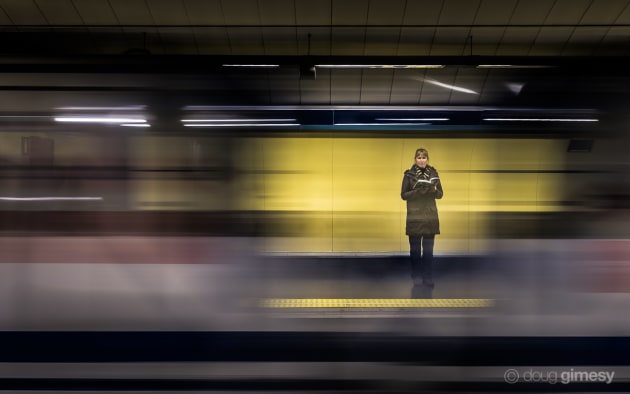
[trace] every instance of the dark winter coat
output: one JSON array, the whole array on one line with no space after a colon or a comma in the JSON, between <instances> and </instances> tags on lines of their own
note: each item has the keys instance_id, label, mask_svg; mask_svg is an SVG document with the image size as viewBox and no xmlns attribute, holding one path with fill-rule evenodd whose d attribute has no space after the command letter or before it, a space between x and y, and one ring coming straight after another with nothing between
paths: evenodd
<instances>
[{"instance_id":1,"label":"dark winter coat","mask_svg":"<svg viewBox=\"0 0 630 394\"><path fill-rule=\"evenodd\" d=\"M439 220L436 199L441 199L443 196L443 191L437 170L433 167L428 165L423 169L414 164L410 169L406 170L403 177L401 195L402 199L407 202L406 234L410 236L418 236L436 234L440 234Z\"/></svg>"}]
</instances>

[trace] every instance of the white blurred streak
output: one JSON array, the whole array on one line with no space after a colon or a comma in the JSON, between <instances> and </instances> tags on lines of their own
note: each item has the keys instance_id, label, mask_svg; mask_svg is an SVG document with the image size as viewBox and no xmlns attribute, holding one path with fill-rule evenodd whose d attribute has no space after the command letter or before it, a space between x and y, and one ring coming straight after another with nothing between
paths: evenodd
<instances>
[{"instance_id":1,"label":"white blurred streak","mask_svg":"<svg viewBox=\"0 0 630 394\"><path fill-rule=\"evenodd\" d=\"M5 201L102 201L104 197L0 197L0 200Z\"/></svg>"},{"instance_id":2,"label":"white blurred streak","mask_svg":"<svg viewBox=\"0 0 630 394\"><path fill-rule=\"evenodd\" d=\"M435 80L425 79L426 82L440 87L465 93L478 95L479 93L470 89L464 88L459 86L443 83Z\"/></svg>"}]
</instances>

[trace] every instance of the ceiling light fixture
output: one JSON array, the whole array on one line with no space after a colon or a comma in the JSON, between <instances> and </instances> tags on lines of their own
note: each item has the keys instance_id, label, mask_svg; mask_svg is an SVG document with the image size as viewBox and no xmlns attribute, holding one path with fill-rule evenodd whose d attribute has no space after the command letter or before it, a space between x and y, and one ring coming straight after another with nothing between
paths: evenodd
<instances>
[{"instance_id":1,"label":"ceiling light fixture","mask_svg":"<svg viewBox=\"0 0 630 394\"><path fill-rule=\"evenodd\" d=\"M451 120L448 118L377 118L374 120L381 121L405 121L403 122L409 121L413 122L414 121L446 121Z\"/></svg>"},{"instance_id":2,"label":"ceiling light fixture","mask_svg":"<svg viewBox=\"0 0 630 394\"><path fill-rule=\"evenodd\" d=\"M413 111L417 112L424 111L456 112L483 111L497 110L497 107L474 106L449 107L447 106L399 106L395 105L389 106L363 105L300 105L255 105L251 106L243 105L232 106L228 105L186 105L181 108L185 111L281 111L329 111L333 110L346 111Z\"/></svg>"},{"instance_id":3,"label":"ceiling light fixture","mask_svg":"<svg viewBox=\"0 0 630 394\"><path fill-rule=\"evenodd\" d=\"M147 123L146 119L138 118L134 118L100 117L56 117L53 119L57 122L85 123L119 123L117 124L126 123Z\"/></svg>"},{"instance_id":4,"label":"ceiling light fixture","mask_svg":"<svg viewBox=\"0 0 630 394\"><path fill-rule=\"evenodd\" d=\"M489 68L550 68L554 66L544 65L523 65L501 64L481 64L476 66L476 68L482 68L480 69Z\"/></svg>"},{"instance_id":5,"label":"ceiling light fixture","mask_svg":"<svg viewBox=\"0 0 630 394\"><path fill-rule=\"evenodd\" d=\"M222 64L223 67L231 67L252 68L277 68L281 66L278 64Z\"/></svg>"},{"instance_id":6,"label":"ceiling light fixture","mask_svg":"<svg viewBox=\"0 0 630 394\"><path fill-rule=\"evenodd\" d=\"M381 65L375 64L319 64L314 67L321 68L328 68L351 69L359 68L370 69L435 69L444 68L446 65L429 65L431 64L423 65L389 65L385 64Z\"/></svg>"},{"instance_id":7,"label":"ceiling light fixture","mask_svg":"<svg viewBox=\"0 0 630 394\"><path fill-rule=\"evenodd\" d=\"M196 122L216 122L220 123L241 122L294 122L297 120L294 118L287 118L285 119L183 119L180 121L184 123L189 122L191 123Z\"/></svg>"},{"instance_id":8,"label":"ceiling light fixture","mask_svg":"<svg viewBox=\"0 0 630 394\"><path fill-rule=\"evenodd\" d=\"M538 122L598 122L600 119L589 118L585 118L579 119L581 118L484 118L483 121L515 121Z\"/></svg>"},{"instance_id":9,"label":"ceiling light fixture","mask_svg":"<svg viewBox=\"0 0 630 394\"><path fill-rule=\"evenodd\" d=\"M147 105L131 105L127 106L103 106L101 107L79 106L57 107L56 110L67 111L141 111L146 109Z\"/></svg>"},{"instance_id":10,"label":"ceiling light fixture","mask_svg":"<svg viewBox=\"0 0 630 394\"><path fill-rule=\"evenodd\" d=\"M431 123L334 123L334 126L420 126L431 125Z\"/></svg>"},{"instance_id":11,"label":"ceiling light fixture","mask_svg":"<svg viewBox=\"0 0 630 394\"><path fill-rule=\"evenodd\" d=\"M276 127L299 126L302 124L296 122L296 118L247 118L235 119L215 118L213 119L182 119L181 121L185 127Z\"/></svg>"},{"instance_id":12,"label":"ceiling light fixture","mask_svg":"<svg viewBox=\"0 0 630 394\"><path fill-rule=\"evenodd\" d=\"M129 127L151 127L151 125L147 123L121 123L120 126Z\"/></svg>"},{"instance_id":13,"label":"ceiling light fixture","mask_svg":"<svg viewBox=\"0 0 630 394\"><path fill-rule=\"evenodd\" d=\"M300 126L300 123L191 123L189 124L184 124L185 127L279 127L296 126Z\"/></svg>"}]
</instances>

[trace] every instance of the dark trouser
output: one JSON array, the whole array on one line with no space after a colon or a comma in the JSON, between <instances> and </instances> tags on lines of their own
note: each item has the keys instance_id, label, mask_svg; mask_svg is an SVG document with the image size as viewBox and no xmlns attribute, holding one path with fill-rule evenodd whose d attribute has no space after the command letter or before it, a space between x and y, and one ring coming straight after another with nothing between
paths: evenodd
<instances>
[{"instance_id":1,"label":"dark trouser","mask_svg":"<svg viewBox=\"0 0 630 394\"><path fill-rule=\"evenodd\" d=\"M421 278L425 281L432 281L433 265L433 252L435 239L435 235L425 235L419 237L409 236L412 278Z\"/></svg>"}]
</instances>

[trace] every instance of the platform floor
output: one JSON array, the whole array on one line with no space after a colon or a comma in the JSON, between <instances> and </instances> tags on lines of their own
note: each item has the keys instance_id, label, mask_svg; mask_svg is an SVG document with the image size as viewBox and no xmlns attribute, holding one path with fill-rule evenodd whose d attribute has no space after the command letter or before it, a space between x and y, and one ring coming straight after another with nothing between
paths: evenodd
<instances>
[{"instance_id":1,"label":"platform floor","mask_svg":"<svg viewBox=\"0 0 630 394\"><path fill-rule=\"evenodd\" d=\"M410 276L409 260L407 256L364 257L266 256L249 275L249 294L259 306L266 305L255 315L265 317L263 326L271 330L313 330L399 332L415 335L528 335L591 335L630 334L629 324L626 311L630 303L630 295L626 293L593 293L581 291L573 286L559 263L544 261L508 261L496 256L436 257L434 268L434 288L415 286ZM324 301L330 304L322 307Z\"/></svg>"}]
</instances>

